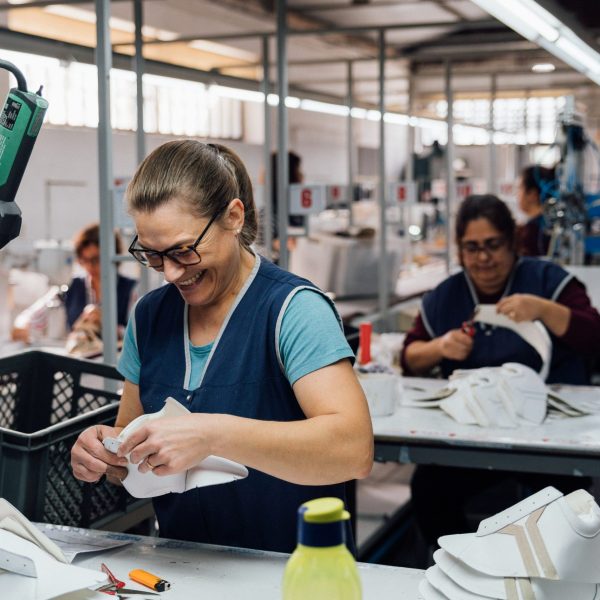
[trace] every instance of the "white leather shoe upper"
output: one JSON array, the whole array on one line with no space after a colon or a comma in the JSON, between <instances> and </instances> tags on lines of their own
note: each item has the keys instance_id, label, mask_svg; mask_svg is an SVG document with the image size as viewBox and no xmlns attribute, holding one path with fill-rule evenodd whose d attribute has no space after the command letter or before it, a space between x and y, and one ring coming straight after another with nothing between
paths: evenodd
<instances>
[{"instance_id":1,"label":"white leather shoe upper","mask_svg":"<svg viewBox=\"0 0 600 600\"><path fill-rule=\"evenodd\" d=\"M128 463L128 476L122 481L123 485L132 496L139 498L155 497L169 493L182 493L195 488L231 482L247 477L248 471L246 467L240 464L221 457L208 456L195 467L177 474L160 476L152 472L142 473L138 470L138 464ZM150 420L191 414L185 407L172 398L167 398L164 406L160 411L139 416L126 426L117 438L106 438L103 443L108 450L115 452L119 444L127 438L131 433Z\"/></svg>"},{"instance_id":2,"label":"white leather shoe upper","mask_svg":"<svg viewBox=\"0 0 600 600\"><path fill-rule=\"evenodd\" d=\"M466 565L482 573L497 577L519 578L540 577L545 579L577 582L600 583L600 509L592 497L585 490L578 490L565 497L556 488L548 487L508 509L481 522L477 533L446 536L440 538L439 543L442 549Z\"/></svg>"}]
</instances>

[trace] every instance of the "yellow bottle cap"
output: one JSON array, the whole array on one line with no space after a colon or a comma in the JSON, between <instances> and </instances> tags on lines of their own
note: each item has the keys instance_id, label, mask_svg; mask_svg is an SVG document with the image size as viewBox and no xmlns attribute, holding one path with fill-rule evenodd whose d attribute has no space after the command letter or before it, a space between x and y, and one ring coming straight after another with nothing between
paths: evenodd
<instances>
[{"instance_id":1,"label":"yellow bottle cap","mask_svg":"<svg viewBox=\"0 0 600 600\"><path fill-rule=\"evenodd\" d=\"M350 519L350 514L344 508L344 504L341 499L334 497L325 497L312 500L302 504L304 521L310 523L331 523Z\"/></svg>"}]
</instances>

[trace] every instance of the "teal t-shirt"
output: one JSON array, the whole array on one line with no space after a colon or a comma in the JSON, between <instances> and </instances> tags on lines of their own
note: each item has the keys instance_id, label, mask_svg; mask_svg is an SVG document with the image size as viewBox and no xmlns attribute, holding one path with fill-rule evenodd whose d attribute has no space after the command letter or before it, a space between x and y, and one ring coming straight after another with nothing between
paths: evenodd
<instances>
[{"instance_id":1,"label":"teal t-shirt","mask_svg":"<svg viewBox=\"0 0 600 600\"><path fill-rule=\"evenodd\" d=\"M353 354L345 338L334 311L329 303L321 294L308 289L302 289L294 295L285 310L281 325L279 337L279 350L286 376L291 386L303 376L336 362L344 358L352 358ZM130 318L125 334L122 353L118 365L119 372L128 380L139 385L140 362L135 333L134 319ZM197 388L205 368L213 343L202 346L194 346L189 341L191 362L190 390Z\"/></svg>"}]
</instances>

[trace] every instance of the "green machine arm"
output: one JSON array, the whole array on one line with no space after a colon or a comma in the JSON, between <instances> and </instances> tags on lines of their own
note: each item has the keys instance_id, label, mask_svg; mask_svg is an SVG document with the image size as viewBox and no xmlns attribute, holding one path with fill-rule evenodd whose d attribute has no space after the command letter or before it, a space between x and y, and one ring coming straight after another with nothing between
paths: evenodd
<instances>
[{"instance_id":1,"label":"green machine arm","mask_svg":"<svg viewBox=\"0 0 600 600\"><path fill-rule=\"evenodd\" d=\"M43 121L49 103L41 95L41 89L36 93L27 91L26 81L22 73L14 64L0 59L0 67L13 73L17 80L17 87L10 90L0 116L0 249L19 235L22 221L21 212L15 201L15 197Z\"/></svg>"}]
</instances>

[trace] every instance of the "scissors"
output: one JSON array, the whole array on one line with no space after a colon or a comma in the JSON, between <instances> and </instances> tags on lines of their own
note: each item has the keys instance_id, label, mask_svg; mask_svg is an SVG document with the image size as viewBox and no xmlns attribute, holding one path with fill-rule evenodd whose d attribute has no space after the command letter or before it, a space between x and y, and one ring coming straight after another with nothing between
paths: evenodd
<instances>
[{"instance_id":1,"label":"scissors","mask_svg":"<svg viewBox=\"0 0 600 600\"><path fill-rule=\"evenodd\" d=\"M148 591L129 589L125 588L125 583L117 578L110 570L105 563L101 563L101 570L109 577L109 583L104 585L96 590L97 591L119 598L125 598L131 595L156 596L160 595L157 593Z\"/></svg>"},{"instance_id":2,"label":"scissors","mask_svg":"<svg viewBox=\"0 0 600 600\"><path fill-rule=\"evenodd\" d=\"M477 309L476 307L470 318L462 322L461 327L461 331L468 335L468 336L472 338L476 335L475 321L475 317L477 313Z\"/></svg>"}]
</instances>

